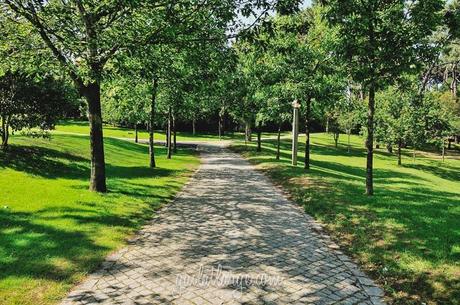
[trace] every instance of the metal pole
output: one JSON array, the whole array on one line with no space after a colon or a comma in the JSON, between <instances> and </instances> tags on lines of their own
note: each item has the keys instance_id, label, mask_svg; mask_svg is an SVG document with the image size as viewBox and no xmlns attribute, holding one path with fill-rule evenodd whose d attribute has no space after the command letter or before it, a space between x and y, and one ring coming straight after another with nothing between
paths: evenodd
<instances>
[{"instance_id":1,"label":"metal pole","mask_svg":"<svg viewBox=\"0 0 460 305\"><path fill-rule=\"evenodd\" d=\"M299 110L300 104L299 104L296 99L292 104L293 108L293 122L292 127L293 125L292 137L293 135L292 142L292 165L295 166L297 165L298 142L299 124Z\"/></svg>"}]
</instances>

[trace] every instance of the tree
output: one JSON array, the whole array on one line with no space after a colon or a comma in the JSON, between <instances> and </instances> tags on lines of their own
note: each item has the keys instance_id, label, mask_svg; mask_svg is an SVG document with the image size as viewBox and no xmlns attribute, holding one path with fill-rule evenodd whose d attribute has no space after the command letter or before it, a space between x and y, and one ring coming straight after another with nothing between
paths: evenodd
<instances>
[{"instance_id":1,"label":"tree","mask_svg":"<svg viewBox=\"0 0 460 305\"><path fill-rule=\"evenodd\" d=\"M362 84L368 94L367 138L366 143L367 153L366 176L366 195L373 195L373 153L374 131L375 96L376 91L399 77L403 72L412 70L416 68L417 55L426 51L429 37L441 22L441 12L444 2L443 0L405 1L395 0L388 1L368 0L351 0L347 1L332 0L323 2L328 6L327 16L331 24L338 26L340 34L338 54L348 62L348 70L354 81Z\"/></svg>"},{"instance_id":2,"label":"tree","mask_svg":"<svg viewBox=\"0 0 460 305\"><path fill-rule=\"evenodd\" d=\"M149 86L143 80L131 75L127 77L120 76L110 80L103 84L104 91L102 107L102 112L107 121L116 124L128 125L135 128L135 142L138 143L138 128L139 124L145 124L148 120L148 105L146 97L149 91Z\"/></svg>"},{"instance_id":3,"label":"tree","mask_svg":"<svg viewBox=\"0 0 460 305\"><path fill-rule=\"evenodd\" d=\"M1 146L5 150L8 145L9 135L10 131L20 131L24 129L29 129L37 127L43 130L52 129L57 120L65 111L66 106L71 105L68 88L65 87L66 83L61 80L57 80L50 76L46 76L38 79L32 76L18 72L8 72L0 77L0 117L1 123L0 132L2 140Z\"/></svg>"},{"instance_id":4,"label":"tree","mask_svg":"<svg viewBox=\"0 0 460 305\"><path fill-rule=\"evenodd\" d=\"M348 91L345 98L341 99L338 108L338 113L337 122L340 129L346 132L347 136L347 149L349 153L351 149L350 139L353 129L357 127L360 122L361 117L363 112L361 100L352 93L351 86L349 86Z\"/></svg>"},{"instance_id":5,"label":"tree","mask_svg":"<svg viewBox=\"0 0 460 305\"><path fill-rule=\"evenodd\" d=\"M280 15L273 18L259 31L256 42L264 52L263 62L268 69L264 74L267 83L276 83L284 88L284 96L291 100L289 106L294 99L299 99L303 105L302 110L305 121L306 144L304 166L307 170L310 166L310 140L311 124L314 114L314 108L320 108L329 103L334 103L342 91L343 83L340 76L340 62L332 63L334 47L336 40L336 30L328 26L322 17L323 7L319 5L314 6L302 11L295 15Z\"/></svg>"},{"instance_id":6,"label":"tree","mask_svg":"<svg viewBox=\"0 0 460 305\"><path fill-rule=\"evenodd\" d=\"M245 127L245 141L248 142L252 141L252 129L254 126L258 109L258 105L254 95L255 95L258 85L257 77L255 71L257 64L258 55L253 46L248 41L240 40L234 46L237 57L237 61L233 77L232 76L231 88L234 90L232 94L235 102L230 110L230 115L236 120L240 121Z\"/></svg>"},{"instance_id":7,"label":"tree","mask_svg":"<svg viewBox=\"0 0 460 305\"><path fill-rule=\"evenodd\" d=\"M263 98L264 102L260 110L257 115L257 120L261 122L262 124L273 123L277 126L276 161L280 159L281 130L282 124L291 120L292 118L292 109L291 102L290 98L283 96L282 86L275 84L268 90Z\"/></svg>"},{"instance_id":8,"label":"tree","mask_svg":"<svg viewBox=\"0 0 460 305\"><path fill-rule=\"evenodd\" d=\"M413 97L416 91L406 87L397 86L396 85L390 87L376 95L377 104L376 113L376 139L384 143L389 147L392 147L395 143L397 146L398 165L402 164L401 152L402 146L410 140L414 143L419 142L419 140L415 141L418 134L413 132L415 115L412 104Z\"/></svg>"},{"instance_id":9,"label":"tree","mask_svg":"<svg viewBox=\"0 0 460 305\"><path fill-rule=\"evenodd\" d=\"M106 191L105 163L103 141L101 107L101 84L105 64L122 45L121 36L123 29L129 22L128 17L132 11L133 6L127 6L122 1L104 1L98 5L81 1L69 2L50 1L45 3L41 1L25 1L5 0L6 5L19 16L27 19L39 34L43 41L66 70L74 82L79 93L86 98L88 105L88 117L90 125L91 169L90 190L102 192Z\"/></svg>"},{"instance_id":10,"label":"tree","mask_svg":"<svg viewBox=\"0 0 460 305\"><path fill-rule=\"evenodd\" d=\"M93 0L85 1L80 0L72 1L4 0L1 7L15 13L17 17L26 19L40 36L42 40L71 77L81 95L86 98L88 105L88 117L90 124L91 169L90 190L103 192L107 190L106 183L101 108L101 83L103 79L106 65L118 52L134 49L142 45L154 45L176 43L186 40L213 40L212 34L199 27L204 22L212 22L214 26L225 29L228 25L236 25L233 21L239 12L248 17L257 9L266 9L274 5L268 1L231 1L211 0L201 4L194 1L184 1L180 3L162 2L113 1L109 0L97 1ZM190 33L196 34L191 37Z\"/></svg>"}]
</instances>

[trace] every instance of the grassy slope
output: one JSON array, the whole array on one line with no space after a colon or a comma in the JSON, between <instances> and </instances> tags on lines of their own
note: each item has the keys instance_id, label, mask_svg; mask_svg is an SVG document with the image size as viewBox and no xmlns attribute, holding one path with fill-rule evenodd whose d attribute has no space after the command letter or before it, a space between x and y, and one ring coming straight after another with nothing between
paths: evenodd
<instances>
[{"instance_id":1,"label":"grassy slope","mask_svg":"<svg viewBox=\"0 0 460 305\"><path fill-rule=\"evenodd\" d=\"M0 180L2 187L0 195L0 304L54 304L77 282L98 265L107 254L122 246L128 235L133 233L166 200L179 190L199 161L191 151L181 151L171 160L166 161L164 148L156 148L158 169L150 169L145 166L148 162L148 148L144 145L138 145L121 140L106 138L105 144L109 193L102 195L88 191L89 165L89 142L87 136L53 135L52 140L33 139L16 136L12 138L10 152L6 154L0 153Z\"/></svg>"},{"instance_id":2,"label":"grassy slope","mask_svg":"<svg viewBox=\"0 0 460 305\"><path fill-rule=\"evenodd\" d=\"M61 121L56 127L56 131L63 132L83 134L87 135L89 132L88 122L82 121L78 121L68 120L66 121ZM133 129L112 126L108 125L104 125L104 136L110 137L125 138L135 138L135 133ZM177 141L218 141L219 137L215 134L206 134L198 133L195 135L189 132L177 132ZM156 141L165 141L165 136L164 131L155 131L154 137ZM138 135L139 139L148 139L149 136L147 131L143 130L139 130ZM232 134L234 135L225 136L221 138L225 140L235 138L240 138L243 136L240 134Z\"/></svg>"},{"instance_id":3,"label":"grassy slope","mask_svg":"<svg viewBox=\"0 0 460 305\"><path fill-rule=\"evenodd\" d=\"M413 162L408 151L403 160L403 166L396 166L396 157L381 150L375 154L375 195L372 199L364 196L365 170L365 152L363 148L363 139L356 136L352 137L352 152L348 153L344 144L334 149L332 135L313 134L312 167L307 173L303 168L302 158L298 167L294 168L290 165L290 143L286 140L282 145L282 157L280 161L274 160L275 141L265 141L262 153L256 153L253 144L247 152L243 143L235 144L234 149L241 152L254 162L260 163L273 179L289 190L295 200L304 206L307 212L323 223L344 249L354 256L385 288L387 294L398 304L419 304L420 300L432 304L459 304L460 297L460 160L446 160L445 164L438 160L419 158ZM342 136L341 141L346 142L346 137ZM299 154L303 156L303 145Z\"/></svg>"}]
</instances>

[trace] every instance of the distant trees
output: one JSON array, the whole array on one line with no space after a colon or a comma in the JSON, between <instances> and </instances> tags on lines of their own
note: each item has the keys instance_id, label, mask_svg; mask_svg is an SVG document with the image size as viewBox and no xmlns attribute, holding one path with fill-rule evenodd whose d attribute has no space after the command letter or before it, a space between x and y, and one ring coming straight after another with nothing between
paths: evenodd
<instances>
[{"instance_id":1,"label":"distant trees","mask_svg":"<svg viewBox=\"0 0 460 305\"><path fill-rule=\"evenodd\" d=\"M351 151L351 147L350 138L353 130L358 127L361 122L362 117L364 113L363 104L360 99L352 94L351 90L349 90L345 97L338 102L336 106L336 124L340 133L341 130L347 134L347 148L349 153Z\"/></svg>"},{"instance_id":2,"label":"distant trees","mask_svg":"<svg viewBox=\"0 0 460 305\"><path fill-rule=\"evenodd\" d=\"M242 94L239 104L242 110L238 114L238 118L244 118L248 135L249 126L255 123L258 131L261 123L272 122L279 126L291 116L293 100L298 99L302 105L301 110L305 119L306 133L305 168L309 169L310 161L310 133L314 107L322 107L334 99L339 98L344 87L343 79L340 74L340 63L333 57L336 31L328 26L322 17L323 8L317 5L311 8L295 13L281 14L269 19L265 23L254 29L250 36L236 45L239 54L240 76L243 83L238 88Z\"/></svg>"},{"instance_id":3,"label":"distant trees","mask_svg":"<svg viewBox=\"0 0 460 305\"><path fill-rule=\"evenodd\" d=\"M140 124L144 125L148 120L148 105L146 97L150 90L148 85L134 75L129 76L131 77L125 77L121 76L105 82L103 86L104 90L103 99L102 112L106 120L114 124L123 124L134 128L135 132L135 142L138 143L138 128Z\"/></svg>"},{"instance_id":4,"label":"distant trees","mask_svg":"<svg viewBox=\"0 0 460 305\"><path fill-rule=\"evenodd\" d=\"M228 117L244 127L247 141L256 130L260 151L262 127L277 126L278 134L276 159L280 157L280 140L281 126L292 118L292 100L300 100L306 137L304 168L310 168L310 135L316 118L326 119L326 130L332 130L337 147L341 131L347 134L349 151L351 132L365 126L367 156L366 173L366 194L373 195L373 149L375 142L384 143L390 152L396 144L400 154L402 146L409 144L416 148L431 141L443 149L443 141L460 129L460 121L449 113L460 114L458 86L460 77L458 41L460 37L460 6L458 0L449 2L445 9L443 0L407 1L349 0L314 1L311 7L301 10L298 1L232 1L210 0L200 4L195 1L157 3L124 1L30 1L6 0L1 2L0 57L12 59L0 62L0 77L4 77L2 99L6 102L13 86L7 80L7 71L23 71L17 75L50 75L48 89L54 90L54 80L63 78L64 71L74 83L80 95L86 99L90 124L91 166L90 190L105 192L105 164L102 133L102 113L106 120L132 126L147 125L149 132L149 165L155 168L154 127L167 127L168 156L172 156L178 120L190 124L194 133L197 120L213 117L220 136L226 132L225 122ZM257 14L267 15L272 8L277 14L239 32L238 12L246 16ZM5 117L2 133L12 128L12 121ZM48 100L39 105L44 106L57 100ZM228 37L237 37L231 44L227 42ZM44 113L36 110L43 122ZM362 107L367 102L367 111Z\"/></svg>"}]
</instances>

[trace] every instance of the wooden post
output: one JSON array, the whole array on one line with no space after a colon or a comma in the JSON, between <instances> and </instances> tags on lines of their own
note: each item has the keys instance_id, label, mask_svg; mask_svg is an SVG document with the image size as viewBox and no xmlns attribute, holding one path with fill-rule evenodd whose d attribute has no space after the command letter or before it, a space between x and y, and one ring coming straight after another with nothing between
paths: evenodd
<instances>
[{"instance_id":1,"label":"wooden post","mask_svg":"<svg viewBox=\"0 0 460 305\"><path fill-rule=\"evenodd\" d=\"M295 166L297 165L298 142L299 124L299 111L300 105L296 99L292 104L293 108L293 122L292 127L293 125L292 138L292 165Z\"/></svg>"}]
</instances>

